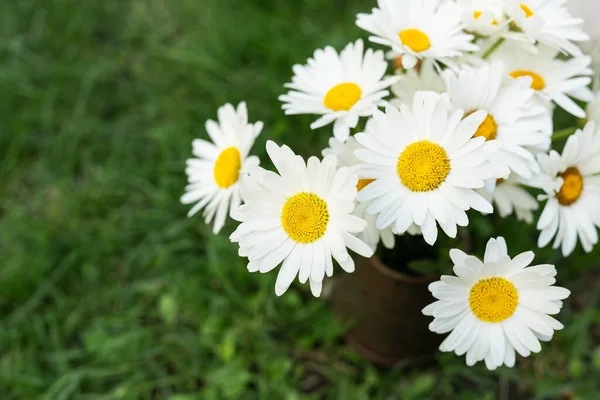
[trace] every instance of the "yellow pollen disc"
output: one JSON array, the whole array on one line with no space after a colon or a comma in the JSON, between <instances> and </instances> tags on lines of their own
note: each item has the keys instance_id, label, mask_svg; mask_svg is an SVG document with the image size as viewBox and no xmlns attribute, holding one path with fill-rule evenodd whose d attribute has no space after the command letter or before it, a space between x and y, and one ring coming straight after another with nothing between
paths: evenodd
<instances>
[{"instance_id":1,"label":"yellow pollen disc","mask_svg":"<svg viewBox=\"0 0 600 400\"><path fill-rule=\"evenodd\" d=\"M399 36L402 43L416 53L428 50L431 46L430 40L428 36L423 32L417 29L407 29L400 32Z\"/></svg>"},{"instance_id":2,"label":"yellow pollen disc","mask_svg":"<svg viewBox=\"0 0 600 400\"><path fill-rule=\"evenodd\" d=\"M560 204L564 206L570 206L578 200L582 193L584 184L582 175L576 167L570 167L564 172L558 175L563 178L564 182L559 192L556 197Z\"/></svg>"},{"instance_id":3,"label":"yellow pollen disc","mask_svg":"<svg viewBox=\"0 0 600 400\"><path fill-rule=\"evenodd\" d=\"M416 192L422 192L431 191L435 189L443 183L450 171L450 161L445 150L437 144L424 140L408 145L398 158L397 169L398 176L403 184L410 190Z\"/></svg>"},{"instance_id":4,"label":"yellow pollen disc","mask_svg":"<svg viewBox=\"0 0 600 400\"><path fill-rule=\"evenodd\" d=\"M526 18L529 18L533 16L534 14L533 10L526 5L527 4L522 3L520 6L521 10L522 10L525 12Z\"/></svg>"},{"instance_id":5,"label":"yellow pollen disc","mask_svg":"<svg viewBox=\"0 0 600 400\"><path fill-rule=\"evenodd\" d=\"M473 15L475 20L477 20L483 13L480 11L474 11Z\"/></svg>"},{"instance_id":6,"label":"yellow pollen disc","mask_svg":"<svg viewBox=\"0 0 600 400\"><path fill-rule=\"evenodd\" d=\"M489 114L488 114L484 120L480 125L475 133L472 137L485 137L486 141L495 139L497 135L497 124L494 118ZM471 114L476 111L471 112L467 113L466 117Z\"/></svg>"},{"instance_id":7,"label":"yellow pollen disc","mask_svg":"<svg viewBox=\"0 0 600 400\"><path fill-rule=\"evenodd\" d=\"M328 108L334 111L347 111L362 97L362 91L358 84L346 82L337 85L330 89L325 96L324 101L324 105Z\"/></svg>"},{"instance_id":8,"label":"yellow pollen disc","mask_svg":"<svg viewBox=\"0 0 600 400\"><path fill-rule=\"evenodd\" d=\"M374 179L359 179L359 180L356 186L358 191L360 192L363 189L368 185L374 181L376 180Z\"/></svg>"},{"instance_id":9,"label":"yellow pollen disc","mask_svg":"<svg viewBox=\"0 0 600 400\"><path fill-rule=\"evenodd\" d=\"M492 323L497 323L505 320L513 314L518 304L519 299L518 292L514 285L508 279L497 277L480 279L470 290L469 305L475 316L480 320Z\"/></svg>"},{"instance_id":10,"label":"yellow pollen disc","mask_svg":"<svg viewBox=\"0 0 600 400\"><path fill-rule=\"evenodd\" d=\"M214 177L218 186L223 189L227 188L237 182L239 177L239 171L241 167L241 157L237 147L229 147L221 152L215 163L214 170Z\"/></svg>"},{"instance_id":11,"label":"yellow pollen disc","mask_svg":"<svg viewBox=\"0 0 600 400\"><path fill-rule=\"evenodd\" d=\"M285 203L282 209L280 219L284 230L293 241L306 244L314 242L322 238L326 231L328 223L330 218L327 203L321 198L314 193L306 192L300 192L288 198Z\"/></svg>"},{"instance_id":12,"label":"yellow pollen disc","mask_svg":"<svg viewBox=\"0 0 600 400\"><path fill-rule=\"evenodd\" d=\"M543 78L538 74L531 71L523 70L516 70L512 72L511 71L510 76L514 78L520 78L518 77L528 76L532 78L531 88L539 91L545 89L545 82Z\"/></svg>"}]
</instances>

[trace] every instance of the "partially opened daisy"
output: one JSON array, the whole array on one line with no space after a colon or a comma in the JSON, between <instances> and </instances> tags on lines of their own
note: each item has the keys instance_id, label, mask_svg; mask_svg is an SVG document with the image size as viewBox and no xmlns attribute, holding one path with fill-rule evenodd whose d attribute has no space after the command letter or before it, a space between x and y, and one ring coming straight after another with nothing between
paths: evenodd
<instances>
[{"instance_id":1,"label":"partially opened daisy","mask_svg":"<svg viewBox=\"0 0 600 400\"><path fill-rule=\"evenodd\" d=\"M464 118L463 109L452 112L448 94L434 96L430 93L417 92L411 109L404 105L399 109L388 106L385 113L377 112L364 132L356 135L356 140L366 148L357 150L355 154L364 163L359 171L362 176L376 179L356 196L359 202L373 201L368 208L368 214L378 214L377 229L383 229L392 225L395 232L400 234L406 232L413 223L421 228L425 241L430 244L435 243L438 234L437 223L449 237L456 237L457 226L467 226L468 220L465 211L472 208L485 213L493 212L491 204L473 190L484 187L484 180L506 177L509 172L507 168L492 164L489 160L499 148L498 141L487 141L482 137L472 137L488 115L485 111L477 111Z\"/></svg>"},{"instance_id":2,"label":"partially opened daisy","mask_svg":"<svg viewBox=\"0 0 600 400\"><path fill-rule=\"evenodd\" d=\"M534 212L540 207L535 197L528 192L524 186L524 181L514 174L511 174L506 180L502 179L493 182L493 185L480 192L483 196L491 202L502 218L505 218L514 214L519 221L523 221L530 224L534 219Z\"/></svg>"},{"instance_id":3,"label":"partially opened daisy","mask_svg":"<svg viewBox=\"0 0 600 400\"><path fill-rule=\"evenodd\" d=\"M356 216L366 221L367 225L363 231L356 236L366 243L374 251L376 250L380 240L386 248L390 249L394 247L395 239L391 227L381 230L377 229L376 224L376 216L367 214L368 203L358 203L353 213ZM354 152L359 149L363 148L353 137L349 137L344 144L334 138L330 138L329 143L329 147L323 150L323 156L333 155L337 157L340 165L348 167L355 172L361 161L355 156ZM375 180L362 177L357 184L357 191L359 192Z\"/></svg>"},{"instance_id":4,"label":"partially opened daisy","mask_svg":"<svg viewBox=\"0 0 600 400\"><path fill-rule=\"evenodd\" d=\"M495 36L499 35L507 30L506 18L504 12L504 0L458 0L462 10L462 19L467 31L476 33L481 36Z\"/></svg>"},{"instance_id":5,"label":"partially opened daisy","mask_svg":"<svg viewBox=\"0 0 600 400\"><path fill-rule=\"evenodd\" d=\"M339 55L331 46L315 51L313 58L309 58L307 65L297 65L293 67L294 75L292 82L284 85L292 90L285 95L280 96L286 115L301 114L315 114L323 115L310 126L313 130L332 123L335 137L342 142L346 140L350 134L350 129L356 127L359 117L371 116L377 107L385 104L383 98L389 95L388 87L399 79L393 76L384 77L388 66L382 51L375 51L368 49L364 52L362 39L348 45Z\"/></svg>"},{"instance_id":6,"label":"partially opened daisy","mask_svg":"<svg viewBox=\"0 0 600 400\"><path fill-rule=\"evenodd\" d=\"M399 81L392 85L391 90L395 97L390 102L399 108L403 104L412 104L416 92L421 91L430 91L438 94L446 91L446 85L442 77L438 72L433 61L426 60L421 63L420 67L407 70L403 73L399 74Z\"/></svg>"},{"instance_id":7,"label":"partially opened daisy","mask_svg":"<svg viewBox=\"0 0 600 400\"><path fill-rule=\"evenodd\" d=\"M183 204L195 204L188 213L189 218L205 207L203 215L207 224L214 220L213 233L218 233L224 225L231 204L232 209L238 207L240 203L240 178L244 171L250 166L259 164L259 159L255 156L248 156L256 137L261 133L263 122L248 123L246 103L242 102L238 105L237 110L230 104L226 104L218 109L218 123L211 120L207 121L205 127L212 142L201 139L195 139L192 143L193 148L192 152L195 157L186 161L186 173L188 177L188 184L185 189L186 193L180 198Z\"/></svg>"},{"instance_id":8,"label":"partially opened daisy","mask_svg":"<svg viewBox=\"0 0 600 400\"><path fill-rule=\"evenodd\" d=\"M532 43L542 43L559 51L569 53L576 56L581 56L582 52L575 42L589 41L589 37L583 30L583 19L573 17L566 4L566 0L505 0L505 12L519 32L508 32L507 37L519 40L522 34Z\"/></svg>"},{"instance_id":9,"label":"partially opened daisy","mask_svg":"<svg viewBox=\"0 0 600 400\"><path fill-rule=\"evenodd\" d=\"M536 180L531 181L532 186L537 186L545 190L546 194L539 196L539 200L548 200L537 224L537 228L541 231L538 242L539 247L544 247L555 237L553 248L561 247L562 253L565 257L571 254L576 246L578 238L586 252L590 252L598 242L597 227L600 227L600 135L594 122L589 122L584 129L577 132L569 137L561 155L553 149L549 154L539 154L538 158L543 174Z\"/></svg>"},{"instance_id":10,"label":"partially opened daisy","mask_svg":"<svg viewBox=\"0 0 600 400\"><path fill-rule=\"evenodd\" d=\"M356 24L361 28L375 35L370 37L370 41L391 47L391 56L402 56L403 66L407 69L413 68L419 59L429 58L437 61L448 62L449 58L459 56L465 52L478 50L477 46L472 43L473 36L462 31L461 15L462 11L461 7L453 2L442 0L415 1L411 0L378 0L378 8L373 8L371 14L358 14Z\"/></svg>"},{"instance_id":11,"label":"partially opened daisy","mask_svg":"<svg viewBox=\"0 0 600 400\"><path fill-rule=\"evenodd\" d=\"M592 72L590 68L591 58L587 56L574 57L568 60L557 59L557 50L544 46L540 46L538 54L532 54L517 46L505 42L491 57L505 62L507 75L515 79L525 76L532 78L531 87L536 90L539 98L546 103L552 101L569 113L580 118L585 118L585 111L570 98L588 102L593 99L593 94L588 87L591 81Z\"/></svg>"},{"instance_id":12,"label":"partially opened daisy","mask_svg":"<svg viewBox=\"0 0 600 400\"><path fill-rule=\"evenodd\" d=\"M437 301L424 308L422 313L435 318L429 326L431 331L441 334L451 332L439 347L442 352L454 352L460 356L466 354L466 364L471 366L480 361L484 361L488 369L493 370L503 365L513 367L515 363L515 351L524 357L541 351L540 341L551 341L554 331L563 329L562 324L550 315L558 314L562 306L562 301L570 295L570 291L554 285L557 272L553 265L539 265L529 267L534 258L534 253L530 251L522 253L511 259L508 255L505 239L501 237L488 241L483 262L477 258L466 254L458 249L452 249L450 253L456 276L443 275L440 281L430 284L429 288Z\"/></svg>"},{"instance_id":13,"label":"partially opened daisy","mask_svg":"<svg viewBox=\"0 0 600 400\"><path fill-rule=\"evenodd\" d=\"M537 103L534 90L530 88L532 81L531 77L512 80L507 85L503 84L505 74L504 65L498 61L478 67L463 66L457 73L447 70L445 76L450 97L454 104L470 113L480 110L487 111L487 116L473 136L498 141L502 144L502 148L494 157L494 161L508 166L511 171L525 178L529 178L535 173L540 171L534 155L530 149L534 149L538 152L548 150L551 142L552 120L550 112L544 107Z\"/></svg>"},{"instance_id":14,"label":"partially opened daisy","mask_svg":"<svg viewBox=\"0 0 600 400\"><path fill-rule=\"evenodd\" d=\"M354 272L354 261L348 252L348 248L365 257L372 256L373 250L355 236L363 231L366 225L364 220L352 215L357 189L358 176L345 167L337 168L336 156L327 156L322 161L312 156L307 163L287 146L280 147L270 140L267 144L267 152L278 173L254 167L244 179L242 194L245 203L231 215L242 223L230 237L231 241L239 243L239 255L249 259L247 268L251 272L267 273L281 264L274 292L279 296L285 292L298 275L301 283L309 281L313 296L320 296L324 275L333 276L333 258L347 272Z\"/></svg>"}]
</instances>

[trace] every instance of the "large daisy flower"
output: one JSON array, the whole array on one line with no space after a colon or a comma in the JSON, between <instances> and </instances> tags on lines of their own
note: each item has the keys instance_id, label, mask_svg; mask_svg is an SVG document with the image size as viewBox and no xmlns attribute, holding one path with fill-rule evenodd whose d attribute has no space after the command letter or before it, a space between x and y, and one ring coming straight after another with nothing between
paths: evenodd
<instances>
[{"instance_id":1,"label":"large daisy flower","mask_svg":"<svg viewBox=\"0 0 600 400\"><path fill-rule=\"evenodd\" d=\"M515 351L524 357L542 350L540 341L550 341L555 330L561 330L564 326L551 316L559 313L563 302L570 294L569 290L554 285L557 272L553 265L540 265L528 267L535 257L532 251L522 253L511 259L508 255L505 239L500 238L488 240L483 261L458 249L451 249L450 254L456 276L445 275L428 287L437 301L424 308L422 313L435 318L429 326L431 331L442 334L451 332L439 347L442 352L454 352L460 356L466 354L466 362L469 367L484 359L487 368L493 370L502 365L513 367L515 363Z\"/></svg>"},{"instance_id":2,"label":"large daisy flower","mask_svg":"<svg viewBox=\"0 0 600 400\"><path fill-rule=\"evenodd\" d=\"M364 133L356 134L355 139L366 148L357 150L355 154L364 163L359 172L364 177L374 178L375 182L371 183L358 194L357 200L361 202L372 201L368 209L369 214L378 214L377 229L383 229L392 225L396 233L404 233L413 223L420 227L425 240L430 244L435 243L438 232L436 221L448 236L456 237L457 225L465 226L469 223L465 211L472 208L485 213L493 212L491 204L473 190L484 186L484 180L506 177L509 171L491 163L490 159L499 147L498 141L487 141L482 137L472 137L488 115L485 111L477 111L463 119L465 113L460 109L450 113L450 100L447 94L435 96L419 91L415 96L412 109L402 105L399 110L391 106L387 107L385 114L378 111Z\"/></svg>"},{"instance_id":3,"label":"large daisy flower","mask_svg":"<svg viewBox=\"0 0 600 400\"><path fill-rule=\"evenodd\" d=\"M578 238L586 252L590 252L598 240L597 227L600 227L600 175L600 133L596 131L594 122L589 122L585 127L569 137L564 148L562 155L553 150L548 154L539 154L538 158L543 174L536 180L531 180L531 185L543 188L546 194L539 196L539 200L548 200L536 227L541 231L538 242L539 247L544 247L555 237L553 248L561 247L563 256L568 256L573 252Z\"/></svg>"},{"instance_id":4,"label":"large daisy flower","mask_svg":"<svg viewBox=\"0 0 600 400\"><path fill-rule=\"evenodd\" d=\"M356 24L361 28L375 35L370 37L370 41L391 47L391 56L402 56L402 63L405 69L413 68L419 59L431 58L438 61L447 62L449 58L459 56L465 52L477 50L477 46L472 43L473 36L462 31L461 16L461 8L457 3L439 0L416 1L412 0L378 0L378 8L373 8L371 14L358 14Z\"/></svg>"},{"instance_id":5,"label":"large daisy flower","mask_svg":"<svg viewBox=\"0 0 600 400\"><path fill-rule=\"evenodd\" d=\"M230 104L226 104L218 109L218 122L207 120L205 127L212 142L201 139L195 139L192 143L193 148L192 152L195 157L186 161L186 173L188 177L188 184L185 189L186 193L180 198L183 204L197 203L187 212L189 218L205 207L204 213L205 223L209 223L214 219L213 233L218 233L224 225L228 212L230 203L232 210L240 205L240 177L248 167L259 165L259 159L255 156L247 156L256 138L260 133L263 126L263 122L248 123L246 103L242 102L238 105L237 110Z\"/></svg>"},{"instance_id":6,"label":"large daisy flower","mask_svg":"<svg viewBox=\"0 0 600 400\"><path fill-rule=\"evenodd\" d=\"M541 43L560 51L569 53L576 56L582 56L580 48L572 42L588 41L590 37L582 30L583 19L573 17L566 5L566 0L506 0L505 12L520 32L510 32L506 36L518 40L522 34L532 43Z\"/></svg>"},{"instance_id":7,"label":"large daisy flower","mask_svg":"<svg viewBox=\"0 0 600 400\"><path fill-rule=\"evenodd\" d=\"M433 61L429 60L424 60L418 68L413 68L404 72L399 74L400 80L391 86L391 90L395 97L390 102L399 108L403 104L412 104L416 92L421 91L430 91L438 94L446 91L446 85L441 75L439 74Z\"/></svg>"},{"instance_id":8,"label":"large daisy flower","mask_svg":"<svg viewBox=\"0 0 600 400\"><path fill-rule=\"evenodd\" d=\"M556 59L557 51L546 46L540 46L538 54L532 54L517 46L505 43L492 55L492 59L499 59L505 63L508 75L513 78L519 78L525 76L532 78L531 87L536 90L539 98L547 104L552 101L565 110L575 116L581 118L585 118L585 111L570 97L589 103L593 98L593 94L588 86L591 82L591 77L592 72L590 68L591 58L587 56L574 57L568 60Z\"/></svg>"},{"instance_id":9,"label":"large daisy flower","mask_svg":"<svg viewBox=\"0 0 600 400\"><path fill-rule=\"evenodd\" d=\"M313 130L334 122L334 136L343 143L350 134L350 129L356 127L359 117L371 116L377 107L385 104L383 98L389 95L388 87L399 79L393 76L384 78L388 65L384 58L383 52L368 49L364 53L362 39L355 42L351 43L339 54L330 46L315 51L313 58L309 58L307 65L297 65L293 67L294 75L292 82L284 85L293 90L278 98L284 103L282 107L287 115L302 114L317 114L323 116L310 125Z\"/></svg>"},{"instance_id":10,"label":"large daisy flower","mask_svg":"<svg viewBox=\"0 0 600 400\"><path fill-rule=\"evenodd\" d=\"M242 194L245 203L231 215L242 223L230 237L231 241L239 243L239 255L248 258L248 271L265 273L282 264L276 281L275 292L279 297L285 292L298 275L301 283L309 281L312 294L317 297L321 294L324 275L333 276L333 258L347 272L354 272L354 262L346 247L365 257L372 256L373 250L354 235L364 231L367 222L352 215L357 190L358 176L345 167L337 168L336 156L327 156L322 161L312 156L307 163L287 146L280 147L270 140L266 145L267 152L279 174L255 166L244 179Z\"/></svg>"},{"instance_id":11,"label":"large daisy flower","mask_svg":"<svg viewBox=\"0 0 600 400\"><path fill-rule=\"evenodd\" d=\"M534 156L529 149L534 148L538 151L546 151L550 148L552 129L552 118L546 107L536 104L535 91L529 87L532 81L531 77L516 79L503 86L505 72L502 63L494 62L475 68L465 65L457 73L447 70L445 74L448 89L451 99L456 106L470 113L479 110L487 111L487 116L475 133L474 137L482 137L488 140L496 140L502 143L502 148L494 158L495 162L505 164L515 173L525 178L529 178L540 170Z\"/></svg>"},{"instance_id":12,"label":"large daisy flower","mask_svg":"<svg viewBox=\"0 0 600 400\"><path fill-rule=\"evenodd\" d=\"M386 248L390 249L394 247L395 239L391 227L381 230L377 229L376 224L376 216L367 214L368 203L357 203L353 214L358 217L365 220L368 223L363 232L357 234L357 237L368 245L375 251L380 241L381 241ZM330 138L329 143L329 147L323 150L323 156L333 155L337 157L341 166L346 166L355 172L361 161L353 154L357 150L363 148L352 136L344 143L339 142L336 138ZM359 192L374 181L371 179L361 178L357 184L357 191ZM370 119L368 123L372 123Z\"/></svg>"},{"instance_id":13,"label":"large daisy flower","mask_svg":"<svg viewBox=\"0 0 600 400\"><path fill-rule=\"evenodd\" d=\"M531 224L534 219L534 213L539 207L538 200L524 188L525 182L513 173L506 180L500 179L496 181L492 181L493 185L486 185L486 189L479 192L487 199L491 202L502 218L515 214L518 220Z\"/></svg>"}]
</instances>

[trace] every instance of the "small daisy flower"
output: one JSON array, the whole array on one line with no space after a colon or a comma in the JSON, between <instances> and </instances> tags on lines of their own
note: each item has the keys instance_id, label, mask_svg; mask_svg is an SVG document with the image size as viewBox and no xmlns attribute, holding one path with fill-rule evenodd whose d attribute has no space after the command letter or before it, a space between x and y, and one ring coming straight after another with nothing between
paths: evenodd
<instances>
[{"instance_id":1,"label":"small daisy flower","mask_svg":"<svg viewBox=\"0 0 600 400\"><path fill-rule=\"evenodd\" d=\"M403 104L412 104L416 92L421 91L427 91L439 94L446 91L446 85L443 79L436 69L434 62L430 60L424 60L420 67L407 70L403 73L399 74L400 80L391 87L392 92L396 97L389 102L399 108Z\"/></svg>"},{"instance_id":2,"label":"small daisy flower","mask_svg":"<svg viewBox=\"0 0 600 400\"><path fill-rule=\"evenodd\" d=\"M284 85L292 90L285 95L280 96L286 115L307 114L323 115L312 124L310 129L316 129L334 122L334 136L343 143L349 137L351 128L355 128L360 117L371 116L378 107L386 104L383 98L389 95L388 87L398 80L397 76L384 77L388 65L384 58L383 52L368 49L364 53L362 39L350 44L339 55L332 47L316 50L313 57L308 59L307 65L297 65L293 67L294 75L292 82Z\"/></svg>"},{"instance_id":3,"label":"small daisy flower","mask_svg":"<svg viewBox=\"0 0 600 400\"><path fill-rule=\"evenodd\" d=\"M446 69L445 76L451 100L458 107L470 113L480 110L487 111L487 116L475 133L474 137L482 137L488 140L496 140L502 143L502 149L494 156L494 161L508 166L514 172L525 178L529 178L535 173L539 172L539 166L529 148L535 148L539 151L546 151L551 147L552 121L551 115L546 108L536 103L534 90L530 88L531 78L514 79L505 86L502 85L505 72L502 62L494 62L476 68L464 66L456 73Z\"/></svg>"},{"instance_id":4,"label":"small daisy flower","mask_svg":"<svg viewBox=\"0 0 600 400\"><path fill-rule=\"evenodd\" d=\"M185 189L186 193L180 198L183 204L195 204L188 213L189 218L205 207L203 215L207 224L214 220L213 233L217 234L223 228L230 205L232 210L240 205L240 177L248 167L259 165L259 159L255 156L248 155L256 137L261 133L263 122L248 123L247 108L244 102L238 105L237 110L230 104L226 104L218 109L218 123L211 120L206 121L205 128L212 142L201 139L195 139L192 143L193 148L192 152L195 157L186 161L186 173L188 177L188 184Z\"/></svg>"},{"instance_id":5,"label":"small daisy flower","mask_svg":"<svg viewBox=\"0 0 600 400\"><path fill-rule=\"evenodd\" d=\"M361 28L375 35L370 37L370 41L391 47L391 57L402 56L402 63L405 69L412 69L418 60L429 58L437 61L448 62L448 58L459 56L465 52L478 50L478 46L472 43L473 36L462 31L461 14L461 8L457 3L438 0L419 1L409 0L378 0L378 8L373 8L371 14L358 14L356 24Z\"/></svg>"},{"instance_id":6,"label":"small daisy flower","mask_svg":"<svg viewBox=\"0 0 600 400\"><path fill-rule=\"evenodd\" d=\"M398 109L388 105L385 114L378 111L364 133L357 134L355 138L364 148L355 151L356 156L364 163L359 171L362 176L376 179L358 194L357 200L361 202L372 201L368 209L369 214L378 214L376 225L378 229L384 229L392 225L396 233L404 233L413 223L420 227L425 240L429 245L436 242L438 231L438 223L449 237L456 237L457 226L468 226L468 219L465 211L472 208L485 213L493 213L492 205L473 190L484 186L484 181L508 176L508 168L491 164L490 159L499 147L498 141L486 141L483 137L472 137L486 118L486 111L478 111L464 118L463 110L451 111L450 99L446 93L435 98L428 93L418 92L415 97L411 111L406 105Z\"/></svg>"},{"instance_id":7,"label":"small daisy flower","mask_svg":"<svg viewBox=\"0 0 600 400\"><path fill-rule=\"evenodd\" d=\"M391 227L381 230L377 229L376 224L376 217L366 213L369 203L357 203L353 214L358 217L366 221L367 225L362 233L357 234L357 237L368 245L375 252L381 239L384 246L389 249L393 248L395 243L395 238L393 233ZM325 156L333 155L337 157L341 166L349 167L349 169L355 171L361 162L354 154L355 150L363 148L352 136L344 143L339 142L336 138L329 138L329 148L324 149L322 153ZM359 192L374 181L371 179L361 178L357 184L357 191Z\"/></svg>"},{"instance_id":8,"label":"small daisy flower","mask_svg":"<svg viewBox=\"0 0 600 400\"><path fill-rule=\"evenodd\" d=\"M566 61L556 58L558 52L546 46L540 46L538 54L532 54L516 46L505 43L492 55L492 59L498 59L504 62L509 76L516 79L528 75L532 80L531 87L536 90L539 98L547 104L552 101L569 113L580 118L585 118L585 111L570 97L589 103L593 98L593 94L588 86L591 82L591 77L592 72L590 68L591 58L587 56L575 57Z\"/></svg>"},{"instance_id":9,"label":"small daisy flower","mask_svg":"<svg viewBox=\"0 0 600 400\"><path fill-rule=\"evenodd\" d=\"M534 212L540 207L535 197L528 192L523 186L525 182L520 179L515 174L511 174L506 180L500 179L496 181L492 181L493 187L480 192L483 196L491 202L502 218L515 214L518 220L531 224L534 219Z\"/></svg>"},{"instance_id":10,"label":"small daisy flower","mask_svg":"<svg viewBox=\"0 0 600 400\"><path fill-rule=\"evenodd\" d=\"M557 50L576 56L582 56L580 48L572 42L588 41L590 37L582 30L583 19L573 17L566 5L566 0L507 0L505 8L505 12L520 32L511 32L505 36L520 40L520 35L524 35L531 43L540 43L551 47Z\"/></svg>"},{"instance_id":11,"label":"small daisy flower","mask_svg":"<svg viewBox=\"0 0 600 400\"><path fill-rule=\"evenodd\" d=\"M231 242L239 243L239 255L249 259L247 268L251 272L267 273L281 264L275 287L275 294L281 297L298 275L301 283L310 282L311 291L315 297L320 297L324 275L331 277L333 273L332 257L347 272L353 272L355 268L354 262L346 247L365 257L371 257L374 253L369 246L355 236L364 230L367 222L352 215L357 190L358 176L345 167L337 168L336 156L327 156L322 161L312 156L307 163L287 146L280 147L270 140L266 145L267 152L278 172L267 171L259 167L252 168L244 179L242 194L245 204L239 207L233 217L242 222L230 237Z\"/></svg>"},{"instance_id":12,"label":"small daisy flower","mask_svg":"<svg viewBox=\"0 0 600 400\"><path fill-rule=\"evenodd\" d=\"M597 227L600 227L600 175L600 135L596 130L594 122L589 122L584 129L578 131L567 139L562 155L553 150L548 154L539 154L538 159L543 173L538 179L530 181L530 185L542 188L547 193L537 198L548 201L537 223L537 228L541 231L538 241L539 247L544 247L555 237L553 248L561 247L562 253L565 257L572 253L576 245L578 237L585 252L590 252L594 245L598 243Z\"/></svg>"},{"instance_id":13,"label":"small daisy flower","mask_svg":"<svg viewBox=\"0 0 600 400\"><path fill-rule=\"evenodd\" d=\"M450 254L456 276L444 275L440 280L429 285L429 289L437 301L422 309L425 315L435 317L429 327L431 331L441 334L451 332L439 347L442 352L454 352L460 356L466 354L466 365L471 366L484 359L487 368L491 371L503 365L510 367L515 366L515 351L524 357L541 351L540 341L551 341L554 331L563 329L562 324L551 316L559 313L564 299L570 295L570 290L555 286L556 268L552 265L529 266L535 257L532 251L522 253L511 259L508 255L504 237L488 240L483 262L476 257L468 255L458 249L451 249Z\"/></svg>"},{"instance_id":14,"label":"small daisy flower","mask_svg":"<svg viewBox=\"0 0 600 400\"><path fill-rule=\"evenodd\" d=\"M503 0L459 0L462 10L462 20L467 31L476 33L480 36L494 36L507 30L506 20L503 8Z\"/></svg>"}]
</instances>

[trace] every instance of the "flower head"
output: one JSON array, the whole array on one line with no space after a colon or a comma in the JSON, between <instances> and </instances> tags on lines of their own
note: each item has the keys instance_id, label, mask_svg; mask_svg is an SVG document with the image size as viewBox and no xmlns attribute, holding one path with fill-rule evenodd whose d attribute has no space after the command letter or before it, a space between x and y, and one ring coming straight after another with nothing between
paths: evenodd
<instances>
[{"instance_id":1,"label":"flower head","mask_svg":"<svg viewBox=\"0 0 600 400\"><path fill-rule=\"evenodd\" d=\"M255 156L248 156L255 139L260 133L263 126L262 121L252 124L248 123L246 103L241 102L236 109L229 103L218 109L218 123L211 120L206 121L206 130L213 143L202 139L195 139L192 143L193 148L192 153L196 158L188 159L186 171L188 178L188 184L185 189L186 193L180 198L183 204L197 203L188 211L188 217L192 216L204 207L205 223L209 223L214 219L213 233L218 233L224 225L231 204L232 209L240 205L240 179L243 173L248 167L259 165L259 159Z\"/></svg>"},{"instance_id":2,"label":"flower head","mask_svg":"<svg viewBox=\"0 0 600 400\"><path fill-rule=\"evenodd\" d=\"M298 275L301 283L309 282L313 296L320 296L324 275L333 276L333 258L347 272L354 272L354 262L346 248L366 257L372 256L373 250L355 236L364 230L366 222L352 214L357 190L358 176L345 167L337 168L336 156L327 156L321 161L313 156L306 162L286 146L280 147L270 140L267 144L267 153L277 169L278 174L255 166L244 179L242 194L245 203L231 215L242 223L230 237L231 241L239 243L239 255L249 259L247 268L251 272L267 273L281 264L274 292L279 296L285 292Z\"/></svg>"},{"instance_id":3,"label":"flower head","mask_svg":"<svg viewBox=\"0 0 600 400\"><path fill-rule=\"evenodd\" d=\"M550 341L555 330L561 330L564 326L550 315L558 314L563 302L571 293L566 289L554 286L556 271L554 265L539 265L529 267L534 258L534 252L528 251L510 259L504 237L488 240L483 261L456 249L449 251L456 276L442 276L440 281L430 284L429 288L437 301L424 308L422 313L435 318L429 327L431 331L442 334L451 332L440 346L440 351L453 352L460 356L466 354L466 364L471 366L480 361L485 361L486 367L491 370L503 365L513 367L515 363L515 351L524 357L541 350L540 341Z\"/></svg>"}]
</instances>

